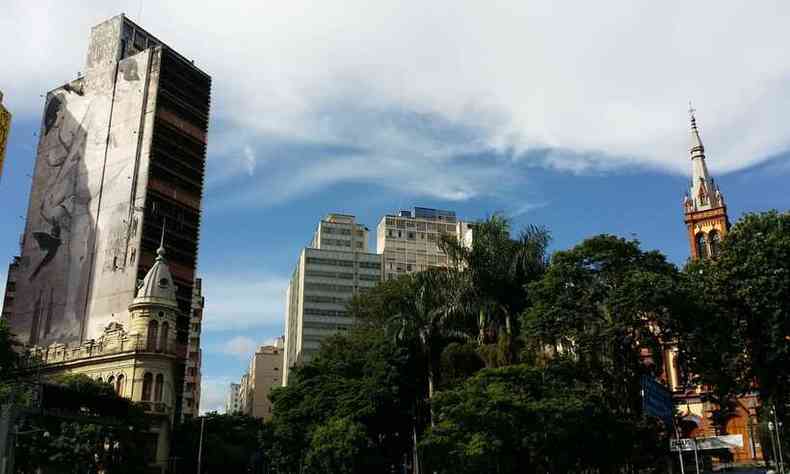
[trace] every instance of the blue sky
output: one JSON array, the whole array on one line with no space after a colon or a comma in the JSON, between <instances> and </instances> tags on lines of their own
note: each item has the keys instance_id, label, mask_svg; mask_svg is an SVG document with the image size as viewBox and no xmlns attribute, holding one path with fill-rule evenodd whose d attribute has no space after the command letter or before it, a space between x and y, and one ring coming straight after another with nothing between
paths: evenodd
<instances>
[{"instance_id":1,"label":"blue sky","mask_svg":"<svg viewBox=\"0 0 790 474\"><path fill-rule=\"evenodd\" d=\"M14 120L0 192L0 256L15 256L26 209L43 92L71 78L82 68L90 26L122 11L213 75L212 116L199 265L207 301L204 330L204 410L219 407L224 386L241 375L254 347L282 333L285 289L300 248L307 243L320 216L335 211L354 214L373 231L383 214L415 205L451 209L467 220L501 212L511 217L515 227L537 223L551 229L554 249L568 248L588 236L603 232L640 238L645 248L659 249L680 265L687 259L687 245L680 205L689 174L687 100L693 97L711 171L721 186L733 220L744 212L790 208L790 130L788 126L790 63L783 48L790 40L790 6L785 2L654 2L637 7L637 2L534 2L380 2L227 2L197 5L191 2L82 2L78 5L12 0L0 21L0 43L16 45L0 52L1 63L0 86Z\"/></svg>"}]
</instances>

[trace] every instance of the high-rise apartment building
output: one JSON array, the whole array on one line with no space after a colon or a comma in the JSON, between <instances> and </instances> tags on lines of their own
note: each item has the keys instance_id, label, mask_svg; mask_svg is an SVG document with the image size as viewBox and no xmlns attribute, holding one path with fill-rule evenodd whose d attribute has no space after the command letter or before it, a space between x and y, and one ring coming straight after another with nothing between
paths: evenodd
<instances>
[{"instance_id":1,"label":"high-rise apartment building","mask_svg":"<svg viewBox=\"0 0 790 474\"><path fill-rule=\"evenodd\" d=\"M283 385L287 384L289 369L295 365L306 362L318 349L322 339L337 332L347 330L354 323L347 313L346 305L354 294L373 287L382 280L382 260L379 254L368 253L368 229L356 221L354 216L339 214L330 214L319 222L310 247L304 248L301 253L286 294L285 362L283 369Z\"/></svg>"},{"instance_id":2,"label":"high-rise apartment building","mask_svg":"<svg viewBox=\"0 0 790 474\"><path fill-rule=\"evenodd\" d=\"M245 388L247 392L244 396L244 404L239 411L255 418L270 419L272 415L272 404L269 397L272 388L282 386L284 355L283 347L284 343L283 338L278 338L274 345L261 346L252 357L247 375L247 382Z\"/></svg>"},{"instance_id":3,"label":"high-rise apartment building","mask_svg":"<svg viewBox=\"0 0 790 474\"><path fill-rule=\"evenodd\" d=\"M377 229L377 252L383 256L383 272L385 279L392 279L402 274L417 272L434 267L447 267L448 258L438 245L443 235L449 235L467 245L471 245L473 234L473 225L459 220L453 211L416 207L412 210L405 210L393 215L386 215L379 223Z\"/></svg>"},{"instance_id":4,"label":"high-rise apartment building","mask_svg":"<svg viewBox=\"0 0 790 474\"><path fill-rule=\"evenodd\" d=\"M186 352L189 348L195 273L196 269L210 99L211 78L189 61L121 14L92 28L84 74L47 94L20 256L9 270L9 290L13 292L11 308L4 314L20 341L29 345L72 344L98 338L111 323L129 328L129 305L135 296L137 283L153 265L161 235L166 225L166 245L179 308L174 330L179 364L176 368L176 417L181 413Z\"/></svg>"},{"instance_id":5,"label":"high-rise apartment building","mask_svg":"<svg viewBox=\"0 0 790 474\"><path fill-rule=\"evenodd\" d=\"M240 404L240 391L241 385L238 383L230 383L228 388L228 392L226 396L225 407L225 414L236 414L241 411Z\"/></svg>"},{"instance_id":6,"label":"high-rise apartment building","mask_svg":"<svg viewBox=\"0 0 790 474\"><path fill-rule=\"evenodd\" d=\"M10 131L11 121L11 114L3 105L3 94L0 90L0 179L2 179L4 161L7 142Z\"/></svg>"}]
</instances>

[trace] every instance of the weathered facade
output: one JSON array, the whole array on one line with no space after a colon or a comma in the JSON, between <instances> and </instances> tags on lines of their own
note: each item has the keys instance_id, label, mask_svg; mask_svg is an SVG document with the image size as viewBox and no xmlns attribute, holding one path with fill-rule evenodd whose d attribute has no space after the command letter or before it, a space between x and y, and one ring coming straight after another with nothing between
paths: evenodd
<instances>
[{"instance_id":1,"label":"weathered facade","mask_svg":"<svg viewBox=\"0 0 790 474\"><path fill-rule=\"evenodd\" d=\"M196 269L210 99L211 78L187 60L121 14L92 28L84 75L48 93L42 123L24 234L21 240L21 252L9 272L9 291L13 291L11 307L3 312L20 341L29 345L80 344L102 337L104 329L113 322L128 330L131 323L129 305L135 295L136 283L153 267L160 234L167 225L167 246L179 310L173 326L176 391L174 410L180 416L182 402L189 399L183 392L188 353L190 348L194 283Z\"/></svg>"}]
</instances>

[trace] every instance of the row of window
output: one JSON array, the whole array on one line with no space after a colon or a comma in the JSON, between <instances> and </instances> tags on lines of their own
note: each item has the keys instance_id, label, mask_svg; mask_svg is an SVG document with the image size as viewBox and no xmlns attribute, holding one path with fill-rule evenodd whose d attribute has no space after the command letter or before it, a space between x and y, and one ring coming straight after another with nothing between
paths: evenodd
<instances>
[{"instance_id":1,"label":"row of window","mask_svg":"<svg viewBox=\"0 0 790 474\"><path fill-rule=\"evenodd\" d=\"M353 280L354 276L354 273L336 272L317 270L309 270L305 272L305 276L310 277L318 277L335 278L342 279Z\"/></svg>"},{"instance_id":2,"label":"row of window","mask_svg":"<svg viewBox=\"0 0 790 474\"><path fill-rule=\"evenodd\" d=\"M714 229L706 234L701 232L695 235L696 242L695 243L698 257L701 259L707 258L711 256L716 256L719 254L721 238L717 230Z\"/></svg>"},{"instance_id":3,"label":"row of window","mask_svg":"<svg viewBox=\"0 0 790 474\"><path fill-rule=\"evenodd\" d=\"M347 317L348 315L347 311L341 310L334 310L314 308L306 307L304 310L304 315L317 316L343 317Z\"/></svg>"},{"instance_id":4,"label":"row of window","mask_svg":"<svg viewBox=\"0 0 790 474\"><path fill-rule=\"evenodd\" d=\"M416 222L412 220L407 220L388 218L387 217L386 222L387 227L393 227L399 229L414 229L418 231L439 232L455 232L456 226L452 224L435 223L427 222Z\"/></svg>"},{"instance_id":5,"label":"row of window","mask_svg":"<svg viewBox=\"0 0 790 474\"><path fill-rule=\"evenodd\" d=\"M346 304L349 300L348 298L331 296L317 295L304 295L304 302L324 303L341 304Z\"/></svg>"},{"instance_id":6,"label":"row of window","mask_svg":"<svg viewBox=\"0 0 790 474\"><path fill-rule=\"evenodd\" d=\"M420 240L426 240L430 242L439 242L439 236L444 234L428 233L411 231L407 231L388 229L387 232L387 237L394 239L403 239L415 241Z\"/></svg>"},{"instance_id":7,"label":"row of window","mask_svg":"<svg viewBox=\"0 0 790 474\"><path fill-rule=\"evenodd\" d=\"M123 392L125 384L125 376L122 374L120 374L116 377L111 375L107 379L106 383L110 384L118 395L123 396ZM97 380L101 383L103 380L100 376Z\"/></svg>"},{"instance_id":8,"label":"row of window","mask_svg":"<svg viewBox=\"0 0 790 474\"><path fill-rule=\"evenodd\" d=\"M342 285L322 283L306 282L304 285L305 290L312 290L332 292L347 293L352 293L355 287L348 285Z\"/></svg>"},{"instance_id":9,"label":"row of window","mask_svg":"<svg viewBox=\"0 0 790 474\"><path fill-rule=\"evenodd\" d=\"M355 262L351 260L346 260L326 258L310 257L306 257L306 264L311 264L331 266L336 266L350 268L354 268ZM361 262L356 262L359 268L370 269L380 269L382 265L378 262L359 261Z\"/></svg>"},{"instance_id":10,"label":"row of window","mask_svg":"<svg viewBox=\"0 0 790 474\"><path fill-rule=\"evenodd\" d=\"M159 352L166 351L169 332L169 322L163 322L160 326L157 320L151 320L148 325L146 350L152 352Z\"/></svg>"},{"instance_id":11,"label":"row of window","mask_svg":"<svg viewBox=\"0 0 790 474\"><path fill-rule=\"evenodd\" d=\"M151 372L146 372L143 378L142 401L149 401L160 402L162 401L164 382L164 377L161 373L154 376Z\"/></svg>"},{"instance_id":12,"label":"row of window","mask_svg":"<svg viewBox=\"0 0 790 474\"><path fill-rule=\"evenodd\" d=\"M321 241L322 245L328 246L349 247L349 249L352 245L352 241L350 240L335 239L327 238L322 238ZM356 241L354 247L358 249L363 249L364 245L362 241Z\"/></svg>"}]
</instances>

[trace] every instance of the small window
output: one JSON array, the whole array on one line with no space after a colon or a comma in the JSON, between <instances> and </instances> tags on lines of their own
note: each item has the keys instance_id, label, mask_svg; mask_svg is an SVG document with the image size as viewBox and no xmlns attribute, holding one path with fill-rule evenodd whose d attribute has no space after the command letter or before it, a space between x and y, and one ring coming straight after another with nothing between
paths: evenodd
<instances>
[{"instance_id":1,"label":"small window","mask_svg":"<svg viewBox=\"0 0 790 474\"><path fill-rule=\"evenodd\" d=\"M698 233L696 236L696 240L695 242L697 253L698 258L703 259L707 258L709 256L708 252L708 248L705 237L704 233Z\"/></svg>"},{"instance_id":2,"label":"small window","mask_svg":"<svg viewBox=\"0 0 790 474\"><path fill-rule=\"evenodd\" d=\"M159 280L159 286L164 288L168 287L169 282L168 279L164 278L163 278Z\"/></svg>"}]
</instances>

